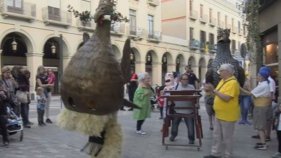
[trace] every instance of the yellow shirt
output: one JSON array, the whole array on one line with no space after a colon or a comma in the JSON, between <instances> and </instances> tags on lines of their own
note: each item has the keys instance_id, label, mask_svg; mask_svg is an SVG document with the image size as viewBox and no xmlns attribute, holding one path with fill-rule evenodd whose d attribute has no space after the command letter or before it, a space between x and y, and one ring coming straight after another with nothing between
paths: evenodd
<instances>
[{"instance_id":1,"label":"yellow shirt","mask_svg":"<svg viewBox=\"0 0 281 158\"><path fill-rule=\"evenodd\" d=\"M225 101L220 98L216 95L215 94L214 105L214 109L216 118L221 120L228 121L237 121L240 117L239 95L240 91L239 87L240 87L238 82L234 76L226 80L221 80L217 86L216 89L217 91L219 88L219 92L232 97L228 102ZM223 85L224 82L228 82L226 83Z\"/></svg>"}]
</instances>

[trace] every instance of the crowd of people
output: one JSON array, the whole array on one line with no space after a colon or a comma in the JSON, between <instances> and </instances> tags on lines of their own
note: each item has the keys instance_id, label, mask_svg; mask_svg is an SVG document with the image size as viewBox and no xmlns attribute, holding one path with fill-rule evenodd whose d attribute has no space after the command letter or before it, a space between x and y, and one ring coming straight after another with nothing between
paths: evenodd
<instances>
[{"instance_id":1,"label":"crowd of people","mask_svg":"<svg viewBox=\"0 0 281 158\"><path fill-rule=\"evenodd\" d=\"M12 68L6 66L2 68L2 72L0 82L0 129L3 140L4 147L9 145L8 131L7 126L9 119L15 119L12 117L22 118L23 126L25 128L31 128L31 126L35 124L29 120L29 106L31 101L30 88L30 71L24 67L20 66L15 66ZM42 66L39 66L36 76L36 87L35 85L37 107L38 123L39 126L46 126L45 121L48 123L53 123L49 117L49 107L51 101L52 91L56 78L52 70L53 69L46 69ZM44 121L44 114L46 118ZM15 116L11 115L15 113Z\"/></svg>"},{"instance_id":2,"label":"crowd of people","mask_svg":"<svg viewBox=\"0 0 281 158\"><path fill-rule=\"evenodd\" d=\"M281 119L280 115L281 111L281 106L277 106L276 85L275 81L271 78L271 71L269 67L263 66L258 70L257 81L258 83L256 87L252 87L247 73L244 85L240 85L234 75L234 67L230 64L222 64L217 72L220 76L221 80L215 88L211 83L203 83L203 88L205 92L204 100L207 113L209 117L209 130L213 131L213 144L211 150L211 154L204 157L205 158L218 158L220 157L229 158L233 156L234 133L236 123L239 125L252 125L258 134L251 137L259 140L253 147L258 150L267 150L269 145L265 142L271 141L270 137L272 128L276 129L278 141L279 143L278 152L271 157L274 158L281 158ZM165 118L166 105L165 100L165 91L174 90L190 90L199 89L199 81L188 65L186 68L186 72L181 75L177 75L176 73L167 73L165 76L165 83L156 90L156 94L158 94L157 100L160 113L160 119ZM141 129L145 119L150 116L151 108L151 95L153 95L151 88L151 83L149 73L140 73L138 80L139 85L134 94L134 97L130 96L135 104L141 107L141 109L134 109L134 118L137 122L136 129L136 133L142 135L147 133ZM170 141L175 141L178 131L178 127L182 119L184 119L187 129L187 135L189 140L189 144L194 144L195 137L194 128L194 121L192 118L173 118L171 126ZM189 102L174 102L175 106L181 107L182 106L186 107L191 106ZM183 109L181 110L177 110L174 112L181 114L188 114L193 111ZM252 122L248 119L251 115L253 118Z\"/></svg>"}]
</instances>

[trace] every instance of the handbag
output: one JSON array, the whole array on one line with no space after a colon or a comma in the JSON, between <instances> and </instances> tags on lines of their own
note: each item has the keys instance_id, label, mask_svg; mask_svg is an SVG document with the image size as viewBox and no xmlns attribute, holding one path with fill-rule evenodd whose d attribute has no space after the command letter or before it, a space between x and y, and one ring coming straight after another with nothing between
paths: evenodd
<instances>
[{"instance_id":1,"label":"handbag","mask_svg":"<svg viewBox=\"0 0 281 158\"><path fill-rule=\"evenodd\" d=\"M16 97L19 102L22 103L28 103L28 92L18 90L16 93Z\"/></svg>"}]
</instances>

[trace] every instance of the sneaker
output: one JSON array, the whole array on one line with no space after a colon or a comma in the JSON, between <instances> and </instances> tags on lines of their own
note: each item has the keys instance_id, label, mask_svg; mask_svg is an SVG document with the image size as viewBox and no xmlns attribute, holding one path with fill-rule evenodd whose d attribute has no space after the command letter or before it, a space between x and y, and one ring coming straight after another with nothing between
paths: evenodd
<instances>
[{"instance_id":1,"label":"sneaker","mask_svg":"<svg viewBox=\"0 0 281 158\"><path fill-rule=\"evenodd\" d=\"M46 120L46 123L48 123L52 124L52 122L48 117Z\"/></svg>"},{"instance_id":2,"label":"sneaker","mask_svg":"<svg viewBox=\"0 0 281 158\"><path fill-rule=\"evenodd\" d=\"M9 146L9 141L4 141L3 144L5 146Z\"/></svg>"},{"instance_id":3,"label":"sneaker","mask_svg":"<svg viewBox=\"0 0 281 158\"><path fill-rule=\"evenodd\" d=\"M246 121L244 122L248 125L252 125L253 124L248 121Z\"/></svg>"},{"instance_id":4,"label":"sneaker","mask_svg":"<svg viewBox=\"0 0 281 158\"><path fill-rule=\"evenodd\" d=\"M31 128L31 126L29 125L24 125L24 128Z\"/></svg>"},{"instance_id":5,"label":"sneaker","mask_svg":"<svg viewBox=\"0 0 281 158\"><path fill-rule=\"evenodd\" d=\"M278 152L274 154L273 153L272 158L281 158L281 153L279 152Z\"/></svg>"},{"instance_id":6,"label":"sneaker","mask_svg":"<svg viewBox=\"0 0 281 158\"><path fill-rule=\"evenodd\" d=\"M204 156L204 158L222 158L218 156L208 155L209 156Z\"/></svg>"},{"instance_id":7,"label":"sneaker","mask_svg":"<svg viewBox=\"0 0 281 158\"><path fill-rule=\"evenodd\" d=\"M260 138L259 135L254 135L250 138L259 139Z\"/></svg>"},{"instance_id":8,"label":"sneaker","mask_svg":"<svg viewBox=\"0 0 281 158\"><path fill-rule=\"evenodd\" d=\"M212 127L210 127L209 130L213 131L215 129Z\"/></svg>"},{"instance_id":9,"label":"sneaker","mask_svg":"<svg viewBox=\"0 0 281 158\"><path fill-rule=\"evenodd\" d=\"M263 145L256 145L254 148L258 150L267 150L267 145L265 144L261 144Z\"/></svg>"},{"instance_id":10,"label":"sneaker","mask_svg":"<svg viewBox=\"0 0 281 158\"><path fill-rule=\"evenodd\" d=\"M245 123L245 121L243 120L241 120L237 123L240 125L244 125Z\"/></svg>"},{"instance_id":11,"label":"sneaker","mask_svg":"<svg viewBox=\"0 0 281 158\"><path fill-rule=\"evenodd\" d=\"M168 139L172 142L176 139L174 138L176 137L172 136Z\"/></svg>"},{"instance_id":12,"label":"sneaker","mask_svg":"<svg viewBox=\"0 0 281 158\"><path fill-rule=\"evenodd\" d=\"M146 132L139 130L140 131L136 131L136 133L142 135L146 135Z\"/></svg>"}]
</instances>

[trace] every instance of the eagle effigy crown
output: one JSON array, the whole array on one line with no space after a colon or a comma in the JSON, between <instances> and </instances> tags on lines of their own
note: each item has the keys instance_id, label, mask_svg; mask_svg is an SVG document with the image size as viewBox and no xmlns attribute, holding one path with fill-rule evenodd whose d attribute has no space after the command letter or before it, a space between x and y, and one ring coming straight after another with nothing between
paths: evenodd
<instances>
[{"instance_id":1,"label":"eagle effigy crown","mask_svg":"<svg viewBox=\"0 0 281 158\"><path fill-rule=\"evenodd\" d=\"M218 43L220 41L229 41L230 31L230 29L226 29L218 28L217 33L218 31L217 35L217 39Z\"/></svg>"}]
</instances>

